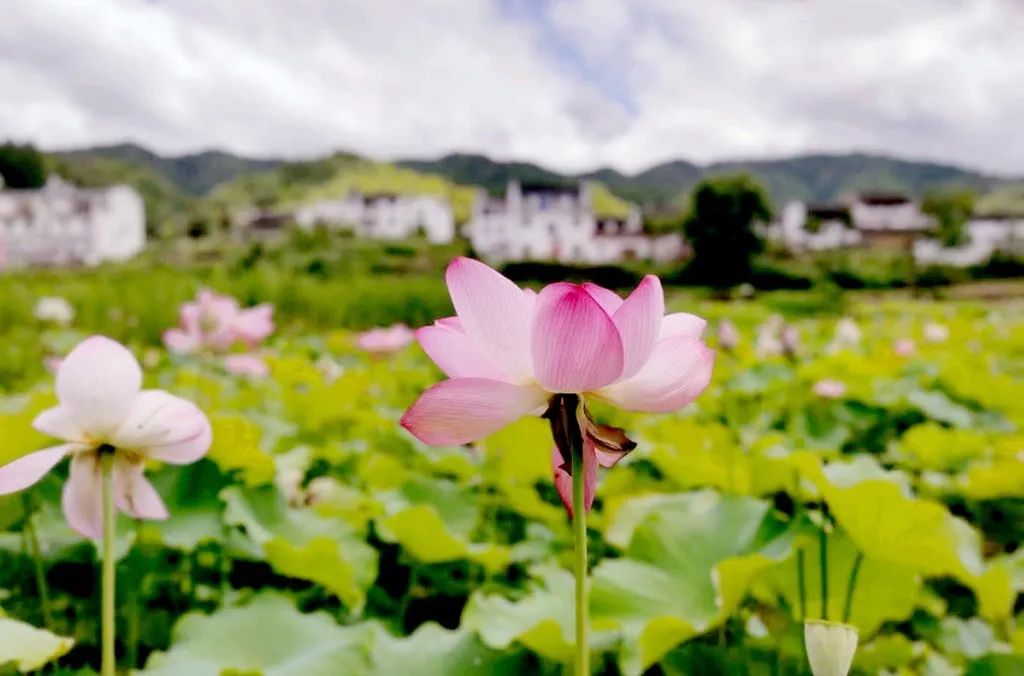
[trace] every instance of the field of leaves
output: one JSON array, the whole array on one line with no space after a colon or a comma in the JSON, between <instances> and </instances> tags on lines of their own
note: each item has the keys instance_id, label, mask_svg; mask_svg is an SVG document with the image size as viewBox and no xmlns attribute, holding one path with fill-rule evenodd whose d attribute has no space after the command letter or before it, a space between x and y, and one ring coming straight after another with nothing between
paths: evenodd
<instances>
[{"instance_id":1,"label":"field of leaves","mask_svg":"<svg viewBox=\"0 0 1024 676\"><path fill-rule=\"evenodd\" d=\"M636 415L596 408L598 419L628 428L640 446L613 470L602 473L590 525L594 669L606 674L801 674L802 618L848 619L861 630L856 674L1024 674L1024 630L1016 627L1024 581L1024 305L863 300L844 308L861 329L861 340L836 343L836 313L790 317L801 341L790 358L756 335L773 310L756 301L673 307L709 317L713 329L726 317L738 327L741 340L733 350L719 349L713 384L697 403L677 415ZM147 384L190 398L211 416L215 439L208 457L190 467L153 467L149 473L173 517L165 522L119 521L118 655L122 668L153 675L564 674L572 657L572 543L568 518L551 484L551 433L540 419L519 422L474 446L438 449L419 444L396 423L404 409L440 375L415 344L389 357L372 357L356 348L354 334L338 330L280 330L264 348L269 377L234 376L213 359L173 355L128 327L123 336L147 369ZM52 475L28 492L0 498L0 660L25 673L60 659L48 673L87 674L99 664L96 548L69 529L60 511L60 478ZM0 383L0 464L49 443L29 426L36 412L53 405L52 384L34 364L3 366L10 383ZM59 354L87 334L72 328L49 328L23 321L18 337ZM823 563L819 533L823 522L829 534Z\"/></svg>"}]
</instances>

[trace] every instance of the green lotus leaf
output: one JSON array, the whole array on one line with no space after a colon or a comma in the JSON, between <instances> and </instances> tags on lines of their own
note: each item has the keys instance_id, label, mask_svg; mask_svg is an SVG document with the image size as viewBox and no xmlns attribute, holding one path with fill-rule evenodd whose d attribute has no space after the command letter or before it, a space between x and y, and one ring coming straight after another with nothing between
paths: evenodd
<instances>
[{"instance_id":1,"label":"green lotus leaf","mask_svg":"<svg viewBox=\"0 0 1024 676\"><path fill-rule=\"evenodd\" d=\"M533 584L524 596L511 600L502 595L477 591L472 594L463 611L461 627L478 633L484 644L495 650L505 650L518 643L546 658L560 662L570 662L574 655L573 574L552 564L542 564L530 570ZM609 649L619 634L600 624L595 617L590 638L591 652L599 652Z\"/></svg>"},{"instance_id":2,"label":"green lotus leaf","mask_svg":"<svg viewBox=\"0 0 1024 676\"><path fill-rule=\"evenodd\" d=\"M677 419L669 418L655 427L644 430L645 438L652 436L650 451L642 448L636 452L639 457L647 457L680 489L715 487L731 493L746 495L763 495L780 489L790 482L792 473L784 456L772 455L760 446L745 450L737 444L735 434L723 425L702 423L689 418Z\"/></svg>"},{"instance_id":3,"label":"green lotus leaf","mask_svg":"<svg viewBox=\"0 0 1024 676\"><path fill-rule=\"evenodd\" d=\"M899 440L899 452L898 456L903 464L919 468L943 471L955 471L965 466L970 460L983 456L989 445L987 436L979 431L943 427L934 422L928 422L911 427Z\"/></svg>"},{"instance_id":4,"label":"green lotus leaf","mask_svg":"<svg viewBox=\"0 0 1024 676\"><path fill-rule=\"evenodd\" d=\"M347 522L336 518L324 518L310 508L295 509L288 506L281 495L272 486L253 489L232 486L223 490L220 497L226 503L225 522L244 531L246 537L243 554L264 559L281 574L320 584L337 596L355 611L361 609L367 589L372 585L377 573L377 554Z\"/></svg>"},{"instance_id":5,"label":"green lotus leaf","mask_svg":"<svg viewBox=\"0 0 1024 676\"><path fill-rule=\"evenodd\" d=\"M202 542L218 540L223 536L224 528L222 517L223 505L217 496L226 481L215 464L206 459L186 466L166 466L153 473L150 478L167 507L170 518L164 521L153 521L141 522L143 539L150 538L150 533L164 545L190 551Z\"/></svg>"},{"instance_id":6,"label":"green lotus leaf","mask_svg":"<svg viewBox=\"0 0 1024 676\"><path fill-rule=\"evenodd\" d=\"M966 471L958 477L957 486L959 493L972 500L990 500L1002 498L1014 498L1024 495L1024 463L1015 458L999 458L981 461L971 464Z\"/></svg>"},{"instance_id":7,"label":"green lotus leaf","mask_svg":"<svg viewBox=\"0 0 1024 676\"><path fill-rule=\"evenodd\" d=\"M623 558L603 560L594 570L591 603L595 623L621 628L626 637L622 659L624 672L636 673L656 662L673 647L722 623L738 607L754 578L788 554L792 539L784 525L769 515L769 504L749 497L723 496L710 490L684 494L645 496L623 505L608 528L609 540L614 544L627 543Z\"/></svg>"},{"instance_id":8,"label":"green lotus leaf","mask_svg":"<svg viewBox=\"0 0 1024 676\"><path fill-rule=\"evenodd\" d=\"M877 560L905 566L929 576L952 575L967 581L984 572L980 554L980 541L975 531L965 521L953 516L941 503L908 496L903 485L888 478L867 479L848 485L833 483L823 469L819 457L808 453L798 453L793 460L803 476L812 482L824 496L837 522L865 555Z\"/></svg>"},{"instance_id":9,"label":"green lotus leaf","mask_svg":"<svg viewBox=\"0 0 1024 676\"><path fill-rule=\"evenodd\" d=\"M211 420L213 431L213 441L207 456L224 472L238 471L247 486L256 486L273 481L275 474L274 458L260 448L260 431L258 426L244 417L235 415L212 415Z\"/></svg>"},{"instance_id":10,"label":"green lotus leaf","mask_svg":"<svg viewBox=\"0 0 1024 676\"><path fill-rule=\"evenodd\" d=\"M954 617L942 618L941 627L940 645L945 653L951 655L961 655L970 659L981 657L990 652L995 642L995 635L992 627L980 619L974 618L966 620Z\"/></svg>"},{"instance_id":11,"label":"green lotus leaf","mask_svg":"<svg viewBox=\"0 0 1024 676\"><path fill-rule=\"evenodd\" d=\"M965 676L1016 676L1024 672L1024 656L1005 654L992 654L970 662L965 672Z\"/></svg>"},{"instance_id":12,"label":"green lotus leaf","mask_svg":"<svg viewBox=\"0 0 1024 676\"><path fill-rule=\"evenodd\" d=\"M885 621L898 621L908 618L916 607L921 588L921 576L913 568L865 556L861 562L851 603L850 623L859 628L862 638L870 637ZM805 519L800 522L792 553L784 560L775 565L760 578L758 596L766 601L781 598L795 620L800 620L799 558L802 551L804 574L804 597L808 619L820 619L823 615L819 534L816 526ZM849 583L858 549L842 530L829 533L827 546L828 620L840 620L844 612Z\"/></svg>"},{"instance_id":13,"label":"green lotus leaf","mask_svg":"<svg viewBox=\"0 0 1024 676\"><path fill-rule=\"evenodd\" d=\"M0 617L0 667L12 663L22 674L41 668L48 663L66 654L74 644L73 639L56 635L48 631L34 627L26 623L7 617Z\"/></svg>"},{"instance_id":14,"label":"green lotus leaf","mask_svg":"<svg viewBox=\"0 0 1024 676\"><path fill-rule=\"evenodd\" d=\"M369 674L369 650L373 636L368 625L339 626L325 613L301 614L287 598L277 593L264 592L245 605L222 609L211 615L194 612L184 615L174 628L171 647L166 652L155 652L150 656L142 673L148 676L222 676L226 674L259 674L263 676L334 676L338 674Z\"/></svg>"},{"instance_id":15,"label":"green lotus leaf","mask_svg":"<svg viewBox=\"0 0 1024 676\"><path fill-rule=\"evenodd\" d=\"M454 630L445 629L434 623L428 623L421 626L408 637L400 638L394 636L379 626L375 627L369 674L373 676L392 676L400 674L415 674L419 676L488 676L515 675L527 673L530 667L527 654L520 649L501 652L486 647L475 634L464 629Z\"/></svg>"},{"instance_id":16,"label":"green lotus leaf","mask_svg":"<svg viewBox=\"0 0 1024 676\"><path fill-rule=\"evenodd\" d=\"M0 447L0 467L32 451L63 443L34 429L31 423L40 412L57 404L55 395L50 390L39 390L31 394L24 396L7 398L0 400L0 440L4 440Z\"/></svg>"},{"instance_id":17,"label":"green lotus leaf","mask_svg":"<svg viewBox=\"0 0 1024 676\"><path fill-rule=\"evenodd\" d=\"M895 670L908 667L923 655L925 649L921 644L913 642L902 634L895 633L878 636L866 644L859 646L855 656L855 667L866 673L880 673L884 670Z\"/></svg>"},{"instance_id":18,"label":"green lotus leaf","mask_svg":"<svg viewBox=\"0 0 1024 676\"><path fill-rule=\"evenodd\" d=\"M918 409L929 418L958 427L971 427L974 422L974 417L971 411L965 407L955 402L948 396L940 391L927 391L916 389L907 395L907 402Z\"/></svg>"}]
</instances>

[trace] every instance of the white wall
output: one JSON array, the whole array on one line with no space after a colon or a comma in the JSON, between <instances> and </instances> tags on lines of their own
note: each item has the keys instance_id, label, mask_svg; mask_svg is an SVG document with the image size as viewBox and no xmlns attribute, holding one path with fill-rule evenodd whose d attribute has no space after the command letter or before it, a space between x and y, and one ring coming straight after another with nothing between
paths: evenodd
<instances>
[{"instance_id":1,"label":"white wall","mask_svg":"<svg viewBox=\"0 0 1024 676\"><path fill-rule=\"evenodd\" d=\"M122 261L133 257L143 250L146 240L146 228L144 202L140 195L133 189L127 186L115 186L105 191L102 204L93 225L94 249L95 257L100 261Z\"/></svg>"},{"instance_id":2,"label":"white wall","mask_svg":"<svg viewBox=\"0 0 1024 676\"><path fill-rule=\"evenodd\" d=\"M80 189L54 179L41 190L0 190L0 245L3 255L0 265L7 267L19 267L37 265L66 265L79 264L94 265L110 260L124 260L138 253L145 246L145 217L142 199L134 189L123 185L102 189Z\"/></svg>"},{"instance_id":3,"label":"white wall","mask_svg":"<svg viewBox=\"0 0 1024 676\"><path fill-rule=\"evenodd\" d=\"M938 240L931 239L915 241L914 252L915 258L922 263L966 267L986 263L996 252L1021 253L1024 246L1024 217L1014 219L974 218L965 225L966 242L956 247L943 247Z\"/></svg>"},{"instance_id":4,"label":"white wall","mask_svg":"<svg viewBox=\"0 0 1024 676\"><path fill-rule=\"evenodd\" d=\"M454 239L455 233L454 215L448 199L431 195L402 195L394 197L373 197L367 200L357 193L350 193L345 199L323 200L305 205L296 210L295 217L299 225L307 228L322 224L330 227L351 229L358 235L378 239L406 239L422 231L430 242L438 244L449 243Z\"/></svg>"},{"instance_id":5,"label":"white wall","mask_svg":"<svg viewBox=\"0 0 1024 676\"><path fill-rule=\"evenodd\" d=\"M478 192L471 220L465 228L476 252L484 258L496 262L531 260L554 260L562 262L594 264L613 263L628 259L668 261L680 257L685 250L681 236L653 237L644 233L640 209L633 208L625 219L595 218L592 207L591 189L585 182L575 191L529 191L524 194L519 184L513 180L508 186L504 198L491 198L483 191Z\"/></svg>"}]
</instances>

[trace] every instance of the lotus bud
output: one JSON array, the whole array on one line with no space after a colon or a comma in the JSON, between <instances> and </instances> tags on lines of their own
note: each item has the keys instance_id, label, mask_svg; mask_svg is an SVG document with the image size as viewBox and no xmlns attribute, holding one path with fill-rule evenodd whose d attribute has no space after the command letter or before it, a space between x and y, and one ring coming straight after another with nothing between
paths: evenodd
<instances>
[{"instance_id":1,"label":"lotus bud","mask_svg":"<svg viewBox=\"0 0 1024 676\"><path fill-rule=\"evenodd\" d=\"M893 350L895 354L901 357L911 357L916 351L916 346L913 340L909 338L902 338L893 343Z\"/></svg>"},{"instance_id":2,"label":"lotus bud","mask_svg":"<svg viewBox=\"0 0 1024 676\"><path fill-rule=\"evenodd\" d=\"M297 468L287 468L278 473L276 480L279 489L284 495L289 504L293 505L298 505L303 501L303 497L301 485L305 474L303 471Z\"/></svg>"},{"instance_id":3,"label":"lotus bud","mask_svg":"<svg viewBox=\"0 0 1024 676\"><path fill-rule=\"evenodd\" d=\"M717 340L720 348L729 351L735 350L740 340L739 332L736 326L727 319L721 322L718 327Z\"/></svg>"},{"instance_id":4,"label":"lotus bud","mask_svg":"<svg viewBox=\"0 0 1024 676\"><path fill-rule=\"evenodd\" d=\"M764 356L773 356L781 353L783 348L779 336L783 323L781 316L777 315L772 315L759 326L756 343L756 349L759 355Z\"/></svg>"},{"instance_id":5,"label":"lotus bud","mask_svg":"<svg viewBox=\"0 0 1024 676\"><path fill-rule=\"evenodd\" d=\"M814 676L848 676L858 643L858 630L851 625L821 620L813 620L804 622L804 638L809 665Z\"/></svg>"},{"instance_id":6,"label":"lotus bud","mask_svg":"<svg viewBox=\"0 0 1024 676\"><path fill-rule=\"evenodd\" d=\"M799 332L793 325L787 325L782 328L781 335L781 343L783 354L790 359L794 359L800 351L801 343Z\"/></svg>"},{"instance_id":7,"label":"lotus bud","mask_svg":"<svg viewBox=\"0 0 1024 676\"><path fill-rule=\"evenodd\" d=\"M833 345L836 349L850 348L854 348L860 343L862 336L861 330L855 320L850 317L844 317L837 321L835 328L835 335Z\"/></svg>"},{"instance_id":8,"label":"lotus bud","mask_svg":"<svg viewBox=\"0 0 1024 676\"><path fill-rule=\"evenodd\" d=\"M61 326L66 326L70 325L74 317L74 309L67 300L61 297L53 296L47 296L39 299L36 304L33 311L36 318L43 322L52 323Z\"/></svg>"},{"instance_id":9,"label":"lotus bud","mask_svg":"<svg viewBox=\"0 0 1024 676\"><path fill-rule=\"evenodd\" d=\"M306 496L306 502L310 505L321 503L337 492L338 488L338 482L333 478L324 476L320 476L310 481L307 487Z\"/></svg>"},{"instance_id":10,"label":"lotus bud","mask_svg":"<svg viewBox=\"0 0 1024 676\"><path fill-rule=\"evenodd\" d=\"M820 397L827 399L839 399L845 396L846 390L845 384L841 381L833 379L822 379L815 383L813 387L813 392Z\"/></svg>"},{"instance_id":11,"label":"lotus bud","mask_svg":"<svg viewBox=\"0 0 1024 676\"><path fill-rule=\"evenodd\" d=\"M936 322L928 322L924 328L924 337L926 341L933 343L938 343L945 342L949 337L949 330L947 326Z\"/></svg>"}]
</instances>

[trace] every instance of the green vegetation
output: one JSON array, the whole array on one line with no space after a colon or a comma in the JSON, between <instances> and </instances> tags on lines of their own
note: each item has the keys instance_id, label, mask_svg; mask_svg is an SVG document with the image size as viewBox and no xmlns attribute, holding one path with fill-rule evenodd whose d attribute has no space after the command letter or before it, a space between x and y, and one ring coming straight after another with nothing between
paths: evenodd
<instances>
[{"instance_id":1,"label":"green vegetation","mask_svg":"<svg viewBox=\"0 0 1024 676\"><path fill-rule=\"evenodd\" d=\"M693 250L694 258L690 268L693 278L718 286L730 286L746 280L751 273L753 257L763 249L763 243L756 229L757 224L769 222L772 216L771 204L759 184L747 176L741 174L705 179L694 189L691 210L684 224L685 235Z\"/></svg>"},{"instance_id":2,"label":"green vegetation","mask_svg":"<svg viewBox=\"0 0 1024 676\"><path fill-rule=\"evenodd\" d=\"M441 377L415 345L385 360L359 353L344 327L403 318L418 325L451 312L439 276L415 273L443 263L416 246L369 250L353 240L325 246L317 233L297 236L288 246L185 271L151 265L9 277L0 288L0 463L51 443L29 427L35 413L52 404L52 379L41 368L43 354L62 354L87 334L100 330L128 343L146 364L147 383L196 399L212 418L215 442L208 457L192 466L151 466L148 471L172 515L167 522L119 523L119 658L121 667L152 675L333 674L560 674L572 654L570 524L550 482L550 433L543 421L528 418L468 449L422 447L398 426L398 417L421 390ZM640 446L613 470L602 471L590 530L595 669L607 674L805 674L800 635L801 607L814 619L826 604L834 621L844 615L851 570L859 562L848 618L861 632L854 676L894 673L1019 674L1024 666L1020 616L1024 419L1018 384L1024 373L1024 311L1019 303L913 302L873 299L819 302L813 294L771 294L754 301L725 303L671 292L669 308L735 323L742 339L733 351L719 350L713 384L696 404L677 414L630 414L594 405L598 419L630 429ZM61 468L27 493L0 498L0 588L5 589L0 647L28 671L62 654L59 674L92 675L98 656L95 547L70 532L60 513ZM264 352L272 374L260 380L230 376L216 361L168 355L159 345L160 330L176 322L176 305L202 283L238 295L245 304L273 300L279 328ZM802 346L795 360L757 352L755 330L779 310L800 331ZM78 314L71 328L46 327L29 314L39 295L67 296ZM863 327L863 342L840 349L831 345L839 312L847 312ZM43 611L32 551L22 535L33 524L49 602ZM822 377L841 380L846 394L829 400L812 392ZM907 336L918 342L914 356L898 357L892 343ZM818 523L829 522L828 560L819 559ZM949 329L945 342L927 342L931 321Z\"/></svg>"},{"instance_id":3,"label":"green vegetation","mask_svg":"<svg viewBox=\"0 0 1024 676\"><path fill-rule=\"evenodd\" d=\"M922 202L922 212L931 216L936 220L938 230L936 234L944 246L957 246L965 242L966 236L965 227L975 210L977 196L973 191L965 189L946 189L932 191L926 194Z\"/></svg>"},{"instance_id":4,"label":"green vegetation","mask_svg":"<svg viewBox=\"0 0 1024 676\"><path fill-rule=\"evenodd\" d=\"M480 155L450 155L438 160L410 160L392 164L373 162L345 152L306 161L255 160L215 151L172 158L159 156L141 147L127 144L51 154L47 156L48 169L84 186L123 182L137 187L145 198L151 233L160 236L211 234L224 229L234 211L247 207L289 207L308 199L339 198L351 190L405 194L423 192L450 198L458 221L468 219L476 185L500 195L510 180L568 186L584 179L595 183L595 207L600 215L623 216L629 202L640 204L669 220L682 218L690 207L689 195L703 178L743 173L760 182L774 203L780 205L791 199L827 201L856 190L900 190L919 196L932 192L953 192L969 189L979 192L978 211L982 213L1015 213L1024 209L1019 186L999 179L945 165L904 161L882 156L862 155L810 155L786 159L718 163L702 167L680 160L669 162L630 176L608 168L577 175L561 174L530 163L496 161Z\"/></svg>"},{"instance_id":5,"label":"green vegetation","mask_svg":"<svg viewBox=\"0 0 1024 676\"><path fill-rule=\"evenodd\" d=\"M32 145L19 145L7 142L0 146L0 186L14 189L33 188L39 188L45 184L47 173L43 156Z\"/></svg>"},{"instance_id":6,"label":"green vegetation","mask_svg":"<svg viewBox=\"0 0 1024 676\"><path fill-rule=\"evenodd\" d=\"M132 144L119 144L55 153L61 158L73 163L80 160L107 159L149 170L162 176L183 193L197 197L205 195L217 186L243 175L268 171L285 163L280 160L251 159L220 151L207 151L174 157L159 156L145 148Z\"/></svg>"},{"instance_id":7,"label":"green vegetation","mask_svg":"<svg viewBox=\"0 0 1024 676\"><path fill-rule=\"evenodd\" d=\"M982 192L999 186L1003 181L980 173L935 163L906 161L879 155L850 154L846 155L807 155L781 159L730 161L701 166L682 160L669 161L633 175L626 175L611 169L603 169L578 175L564 175L529 163L498 162L479 155L450 155L435 161L407 161L400 164L425 172L441 174L461 183L478 183L493 191L500 191L510 178L551 183L568 183L580 179L592 179L603 183L621 197L649 206L674 207L685 206L687 196L702 179L711 176L740 173L748 174L763 184L773 202L780 205L790 200L831 201L851 191L872 190L903 191L919 197L931 189L953 186L967 187Z\"/></svg>"},{"instance_id":8,"label":"green vegetation","mask_svg":"<svg viewBox=\"0 0 1024 676\"><path fill-rule=\"evenodd\" d=\"M236 206L255 203L262 206L287 207L322 199L341 199L351 190L367 193L426 194L448 198L452 204L456 220L460 222L467 220L470 214L475 193L475 188L457 185L440 176L424 174L387 164L372 162L349 155L336 155L323 160L285 165L273 171L245 176L216 188L209 198L216 203Z\"/></svg>"},{"instance_id":9,"label":"green vegetation","mask_svg":"<svg viewBox=\"0 0 1024 676\"><path fill-rule=\"evenodd\" d=\"M1024 182L1009 184L998 188L980 198L977 203L977 212L983 214L1008 215L1024 215Z\"/></svg>"}]
</instances>

